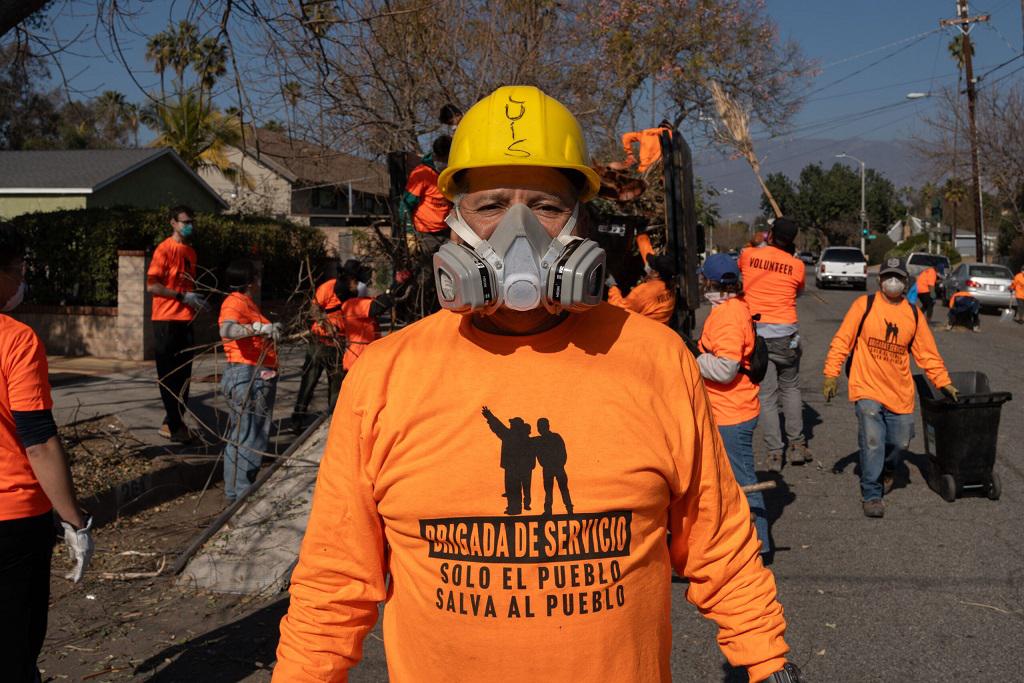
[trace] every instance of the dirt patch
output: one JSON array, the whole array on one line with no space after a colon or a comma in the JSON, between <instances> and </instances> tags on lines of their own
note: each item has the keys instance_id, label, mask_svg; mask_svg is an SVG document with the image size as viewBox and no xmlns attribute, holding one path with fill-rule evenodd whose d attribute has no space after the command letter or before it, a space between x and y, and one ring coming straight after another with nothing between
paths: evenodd
<instances>
[{"instance_id":1,"label":"dirt patch","mask_svg":"<svg viewBox=\"0 0 1024 683\"><path fill-rule=\"evenodd\" d=\"M96 553L89 571L77 586L63 577L72 565L61 540L57 542L52 567L48 636L39 662L44 681L268 681L277 638L277 624L288 603L284 595L256 603L237 596L216 595L178 587L167 573L175 558L202 529L223 509L223 496L219 486L202 495L189 494L140 513L117 520L95 531ZM126 580L125 574L143 577ZM162 565L164 572L152 577Z\"/></svg>"},{"instance_id":2,"label":"dirt patch","mask_svg":"<svg viewBox=\"0 0 1024 683\"><path fill-rule=\"evenodd\" d=\"M73 478L80 498L86 498L120 483L134 479L149 471L152 467L152 460L144 454L148 446L134 437L116 416L107 416L68 424L58 429L69 457Z\"/></svg>"}]
</instances>

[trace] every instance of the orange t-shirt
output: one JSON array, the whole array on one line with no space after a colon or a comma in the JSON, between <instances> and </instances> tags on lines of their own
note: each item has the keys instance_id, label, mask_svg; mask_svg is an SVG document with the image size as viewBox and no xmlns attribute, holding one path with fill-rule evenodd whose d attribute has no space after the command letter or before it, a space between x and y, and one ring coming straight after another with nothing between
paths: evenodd
<instances>
[{"instance_id":1,"label":"orange t-shirt","mask_svg":"<svg viewBox=\"0 0 1024 683\"><path fill-rule=\"evenodd\" d=\"M340 328L347 342L345 353L343 357L343 367L347 372L362 354L368 345L379 338L379 332L376 322L371 316L371 309L374 299L367 297L356 297L347 300L341 304L341 311Z\"/></svg>"},{"instance_id":2,"label":"orange t-shirt","mask_svg":"<svg viewBox=\"0 0 1024 683\"><path fill-rule=\"evenodd\" d=\"M444 196L437 187L439 173L427 164L420 164L411 171L407 184L406 191L419 198L420 202L413 213L413 223L417 231L427 233L439 232L448 228L445 219L452 207L451 203Z\"/></svg>"},{"instance_id":3,"label":"orange t-shirt","mask_svg":"<svg viewBox=\"0 0 1024 683\"><path fill-rule=\"evenodd\" d=\"M1024 273L1018 272L1015 276L1011 284L1011 290L1015 292L1015 297L1019 300L1024 300Z\"/></svg>"},{"instance_id":4,"label":"orange t-shirt","mask_svg":"<svg viewBox=\"0 0 1024 683\"><path fill-rule=\"evenodd\" d=\"M760 314L759 323L776 324L794 324L798 322L796 299L805 285L805 267L803 262L783 250L770 246L744 249L741 253L738 263L742 275L744 298L752 314Z\"/></svg>"},{"instance_id":5,"label":"orange t-shirt","mask_svg":"<svg viewBox=\"0 0 1024 683\"><path fill-rule=\"evenodd\" d=\"M311 331L320 338L322 343L333 343L344 337L343 326L343 314L341 310L341 302L334 292L336 279L331 279L318 286L314 295L314 303L324 311L327 325L315 320L311 326Z\"/></svg>"},{"instance_id":6,"label":"orange t-shirt","mask_svg":"<svg viewBox=\"0 0 1024 683\"><path fill-rule=\"evenodd\" d=\"M954 293L951 297L949 301L948 307L953 308L955 300L958 298L974 298L970 292L963 291L959 291Z\"/></svg>"},{"instance_id":7,"label":"orange t-shirt","mask_svg":"<svg viewBox=\"0 0 1024 683\"><path fill-rule=\"evenodd\" d=\"M932 267L928 267L918 275L916 281L917 289L919 294L929 294L932 288L936 285L937 279L937 271Z\"/></svg>"},{"instance_id":8,"label":"orange t-shirt","mask_svg":"<svg viewBox=\"0 0 1024 683\"><path fill-rule=\"evenodd\" d=\"M620 289L616 286L610 287L608 291L608 303L620 308L630 310L650 318L658 323L667 323L670 319L675 308L675 293L659 278L644 281L631 289L629 295L623 297Z\"/></svg>"},{"instance_id":9,"label":"orange t-shirt","mask_svg":"<svg viewBox=\"0 0 1024 683\"><path fill-rule=\"evenodd\" d=\"M726 301L713 308L704 324L699 344L702 351L741 363L741 367L749 369L749 357L754 352L755 334L750 312L742 298L738 297ZM724 384L704 379L716 422L720 426L736 425L753 419L760 414L759 387L745 374L740 371L730 383Z\"/></svg>"},{"instance_id":10,"label":"orange t-shirt","mask_svg":"<svg viewBox=\"0 0 1024 683\"><path fill-rule=\"evenodd\" d=\"M893 304L883 294L874 294L875 299L866 319L864 319L868 295L858 297L851 306L831 344L825 361L824 376L838 378L849 352L855 350L848 383L849 400L869 399L877 401L896 414L909 414L914 412L914 383L911 376L910 354L935 386L941 388L951 383L928 323L904 298ZM863 318L862 332L854 350L854 337Z\"/></svg>"},{"instance_id":11,"label":"orange t-shirt","mask_svg":"<svg viewBox=\"0 0 1024 683\"><path fill-rule=\"evenodd\" d=\"M186 293L194 290L196 274L196 252L191 246L177 241L171 236L159 244L154 252L147 274L147 282L160 284L172 290ZM194 317L194 311L188 306L172 297L153 295L151 319L155 321L191 321Z\"/></svg>"},{"instance_id":12,"label":"orange t-shirt","mask_svg":"<svg viewBox=\"0 0 1024 683\"><path fill-rule=\"evenodd\" d=\"M28 326L0 313L0 520L9 520L41 515L51 510L52 506L32 470L26 451L17 435L13 412L47 410L53 406L48 378L48 368L45 348L38 337Z\"/></svg>"},{"instance_id":13,"label":"orange t-shirt","mask_svg":"<svg viewBox=\"0 0 1024 683\"><path fill-rule=\"evenodd\" d=\"M261 335L234 340L224 340L224 350L227 362L261 366L268 369L277 369L278 362L276 350L272 340ZM229 320L242 325L249 325L255 322L269 323L250 296L240 292L234 292L224 299L220 311L218 326Z\"/></svg>"},{"instance_id":14,"label":"orange t-shirt","mask_svg":"<svg viewBox=\"0 0 1024 683\"><path fill-rule=\"evenodd\" d=\"M638 171L642 173L659 160L662 154L660 138L661 133L668 130L660 127L625 133L622 137L622 145L628 156L633 158L632 145L639 142L640 147Z\"/></svg>"},{"instance_id":15,"label":"orange t-shirt","mask_svg":"<svg viewBox=\"0 0 1024 683\"><path fill-rule=\"evenodd\" d=\"M772 575L762 564L748 505L733 476L694 359L675 332L602 303L541 334L517 337L487 334L472 325L471 318L443 310L371 345L345 380L332 421L299 560L293 572L289 610L282 621L274 683L342 681L361 658L362 645L384 602L384 638L391 681L536 681L601 680L624 682L670 681L671 629L671 569L691 577L687 598L718 624L718 643L733 665L747 666L752 680L761 680L783 665L785 623ZM519 485L532 481L532 511L506 516L503 490L507 474ZM565 472L573 513L554 486L552 515L544 515L543 469L553 476ZM567 396L603 396L602 410L584 408ZM499 438L482 412L486 406L501 425Z\"/></svg>"}]
</instances>

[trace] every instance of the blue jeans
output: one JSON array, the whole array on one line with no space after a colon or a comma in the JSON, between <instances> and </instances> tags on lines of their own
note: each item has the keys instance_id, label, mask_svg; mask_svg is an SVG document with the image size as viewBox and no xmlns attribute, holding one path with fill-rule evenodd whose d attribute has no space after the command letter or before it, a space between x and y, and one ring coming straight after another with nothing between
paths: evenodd
<instances>
[{"instance_id":1,"label":"blue jeans","mask_svg":"<svg viewBox=\"0 0 1024 683\"><path fill-rule=\"evenodd\" d=\"M222 375L221 388L229 405L229 428L224 437L227 442L224 451L224 467L225 497L232 502L243 494L257 478L263 454L267 451L276 389L276 378L262 379L258 375L264 368L247 364L227 363Z\"/></svg>"},{"instance_id":2,"label":"blue jeans","mask_svg":"<svg viewBox=\"0 0 1024 683\"><path fill-rule=\"evenodd\" d=\"M756 417L749 421L729 426L718 426L736 480L742 486L757 483L755 468L753 446L753 434L758 421ZM762 546L761 553L768 553L771 549L767 511L762 492L746 493L749 508L755 517L755 527Z\"/></svg>"},{"instance_id":3,"label":"blue jeans","mask_svg":"<svg viewBox=\"0 0 1024 683\"><path fill-rule=\"evenodd\" d=\"M883 485L881 479L884 469L895 469L914 435L913 414L897 414L882 406L879 402L868 399L856 400L855 409L859 424L858 439L860 454L861 488L863 501L880 500L883 495Z\"/></svg>"}]
</instances>

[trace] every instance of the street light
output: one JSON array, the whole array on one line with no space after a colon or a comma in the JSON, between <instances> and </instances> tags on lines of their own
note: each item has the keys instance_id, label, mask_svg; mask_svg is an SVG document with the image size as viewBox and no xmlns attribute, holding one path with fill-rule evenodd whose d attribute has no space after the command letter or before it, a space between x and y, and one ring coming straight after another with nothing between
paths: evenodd
<instances>
[{"instance_id":1,"label":"street light","mask_svg":"<svg viewBox=\"0 0 1024 683\"><path fill-rule=\"evenodd\" d=\"M834 155L838 158L849 158L859 162L861 174L861 207L860 211L861 227L861 235L860 244L862 253L866 253L866 238L867 222L865 198L865 162L853 156L846 153Z\"/></svg>"},{"instance_id":2,"label":"street light","mask_svg":"<svg viewBox=\"0 0 1024 683\"><path fill-rule=\"evenodd\" d=\"M927 98L931 96L931 92L913 92L905 94L906 99L911 100L915 100L920 99Z\"/></svg>"}]
</instances>

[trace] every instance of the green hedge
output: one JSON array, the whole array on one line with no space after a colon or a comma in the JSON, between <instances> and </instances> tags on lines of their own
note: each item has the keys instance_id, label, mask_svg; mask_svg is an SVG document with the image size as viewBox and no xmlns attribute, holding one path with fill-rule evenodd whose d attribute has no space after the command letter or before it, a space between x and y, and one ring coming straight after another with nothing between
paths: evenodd
<instances>
[{"instance_id":1,"label":"green hedge","mask_svg":"<svg viewBox=\"0 0 1024 683\"><path fill-rule=\"evenodd\" d=\"M29 301L42 304L116 306L117 301L117 251L122 250L143 250L149 253L170 234L166 211L130 208L75 210L21 215L11 220L24 237L28 248ZM296 287L300 266L307 258L315 267L326 255L323 234L317 229L268 218L207 214L195 216L195 235L193 242L198 258L198 280L204 285L224 290L222 271L231 259L241 257L260 259L264 262L263 293L264 298L286 298Z\"/></svg>"}]
</instances>

